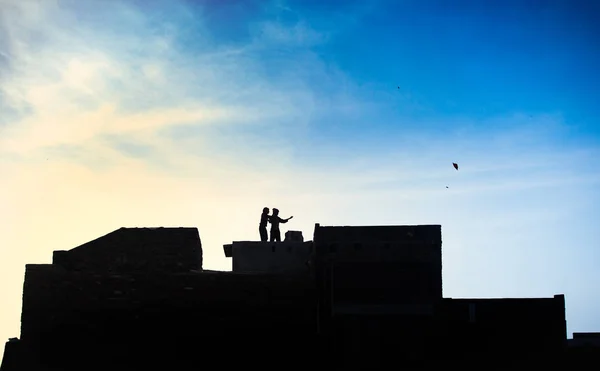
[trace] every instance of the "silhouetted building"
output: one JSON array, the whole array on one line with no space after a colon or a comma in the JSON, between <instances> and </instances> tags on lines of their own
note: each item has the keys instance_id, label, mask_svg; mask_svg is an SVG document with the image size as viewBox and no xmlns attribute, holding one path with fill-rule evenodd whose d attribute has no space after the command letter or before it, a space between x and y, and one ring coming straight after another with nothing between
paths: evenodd
<instances>
[{"instance_id":1,"label":"silhouetted building","mask_svg":"<svg viewBox=\"0 0 600 371\"><path fill-rule=\"evenodd\" d=\"M56 252L52 264L30 264L26 265L20 339L7 343L1 370L125 370L151 368L176 369L183 366L221 363L227 366L243 366L252 363L251 358L257 356L256 364L269 364L268 355L262 356L267 349L285 358L296 354L295 350L314 340L316 312L311 294L314 285L311 281L259 273L252 275L202 270L202 248L197 228L123 228L67 252Z\"/></svg>"},{"instance_id":2,"label":"silhouetted building","mask_svg":"<svg viewBox=\"0 0 600 371\"><path fill-rule=\"evenodd\" d=\"M403 226L330 227L316 224L312 241L304 241L300 233L290 233L284 242L237 241L223 246L225 255L232 258L232 273L202 270L202 248L197 228L123 228L71 250L54 252L53 264L26 265L20 338L6 342L2 371L25 370L137 369L162 367L172 369L217 365L267 369L295 368L374 369L394 367L422 369L435 366L492 369L563 362L566 346L565 300L563 295L532 299L466 299L442 298L442 242L440 225Z\"/></svg>"},{"instance_id":3,"label":"silhouetted building","mask_svg":"<svg viewBox=\"0 0 600 371\"><path fill-rule=\"evenodd\" d=\"M568 343L569 347L573 347L574 348L578 347L583 348L600 348L600 333L596 332L588 333L584 333L578 332L580 333L573 333L573 338L569 339Z\"/></svg>"},{"instance_id":4,"label":"silhouetted building","mask_svg":"<svg viewBox=\"0 0 600 371\"><path fill-rule=\"evenodd\" d=\"M120 272L153 273L157 272L178 273L201 270L203 261L202 248L197 228L121 228L104 236L67 251L55 251L53 255L53 264L64 268L70 271L93 272Z\"/></svg>"},{"instance_id":5,"label":"silhouetted building","mask_svg":"<svg viewBox=\"0 0 600 371\"><path fill-rule=\"evenodd\" d=\"M600 333L594 332L584 333L578 332L580 333L573 333L573 338L568 340L567 357L568 366L573 369L576 368L584 368L588 369L600 366Z\"/></svg>"}]
</instances>

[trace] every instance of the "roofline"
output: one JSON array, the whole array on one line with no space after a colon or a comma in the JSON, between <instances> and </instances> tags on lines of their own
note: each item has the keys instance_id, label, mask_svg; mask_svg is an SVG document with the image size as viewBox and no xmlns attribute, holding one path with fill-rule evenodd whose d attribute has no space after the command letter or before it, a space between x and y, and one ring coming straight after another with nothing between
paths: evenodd
<instances>
[{"instance_id":1,"label":"roofline","mask_svg":"<svg viewBox=\"0 0 600 371\"><path fill-rule=\"evenodd\" d=\"M158 229L172 230L175 229L187 229L194 230L199 232L197 227L165 227L161 226L159 227L121 227L106 234L89 241L77 246L72 248L69 250L59 250L62 251L70 251L86 246L95 242L108 236L116 233L122 230L143 229L153 230Z\"/></svg>"}]
</instances>

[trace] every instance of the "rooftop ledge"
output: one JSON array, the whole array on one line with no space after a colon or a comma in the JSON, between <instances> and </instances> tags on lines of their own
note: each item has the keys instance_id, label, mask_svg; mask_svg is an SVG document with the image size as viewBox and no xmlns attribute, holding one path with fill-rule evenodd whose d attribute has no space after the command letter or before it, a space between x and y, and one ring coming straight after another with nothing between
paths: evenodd
<instances>
[{"instance_id":1,"label":"rooftop ledge","mask_svg":"<svg viewBox=\"0 0 600 371\"><path fill-rule=\"evenodd\" d=\"M278 247L276 246L287 247L302 246L308 244L312 244L312 241L291 241L273 242L251 241L235 241L231 243L223 245L223 249L226 257L232 257L233 253L233 245L242 245L249 248L268 247Z\"/></svg>"}]
</instances>

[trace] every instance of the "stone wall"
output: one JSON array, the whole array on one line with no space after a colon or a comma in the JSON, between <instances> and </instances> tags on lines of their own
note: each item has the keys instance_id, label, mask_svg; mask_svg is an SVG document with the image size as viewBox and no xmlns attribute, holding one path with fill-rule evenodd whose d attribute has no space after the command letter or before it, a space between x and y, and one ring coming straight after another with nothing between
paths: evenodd
<instances>
[{"instance_id":1,"label":"stone wall","mask_svg":"<svg viewBox=\"0 0 600 371\"><path fill-rule=\"evenodd\" d=\"M202 246L197 228L121 228L97 239L67 251L55 251L53 257L53 263L69 270L104 272L152 272L156 271L169 272L185 272L202 269Z\"/></svg>"}]
</instances>

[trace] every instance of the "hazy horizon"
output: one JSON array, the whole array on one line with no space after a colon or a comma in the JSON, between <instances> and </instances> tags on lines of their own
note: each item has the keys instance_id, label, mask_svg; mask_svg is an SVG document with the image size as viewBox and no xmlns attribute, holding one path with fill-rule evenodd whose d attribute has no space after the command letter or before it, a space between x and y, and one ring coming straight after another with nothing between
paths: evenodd
<instances>
[{"instance_id":1,"label":"hazy horizon","mask_svg":"<svg viewBox=\"0 0 600 371\"><path fill-rule=\"evenodd\" d=\"M281 217L295 216L281 230L302 230L305 240L312 239L314 225L365 225L442 224L444 297L548 297L565 293L568 332L600 331L599 252L600 182L600 84L599 4L591 1L459 1L449 5L440 1L186 1L68 1L0 0L0 210L0 294L5 299L0 318L0 340L19 336L21 301L25 263L51 263L52 250L67 250L123 227L198 227L202 241L205 269L229 270L231 263L223 254L222 245L235 240L259 240L258 225L262 207L279 208Z\"/></svg>"}]
</instances>

